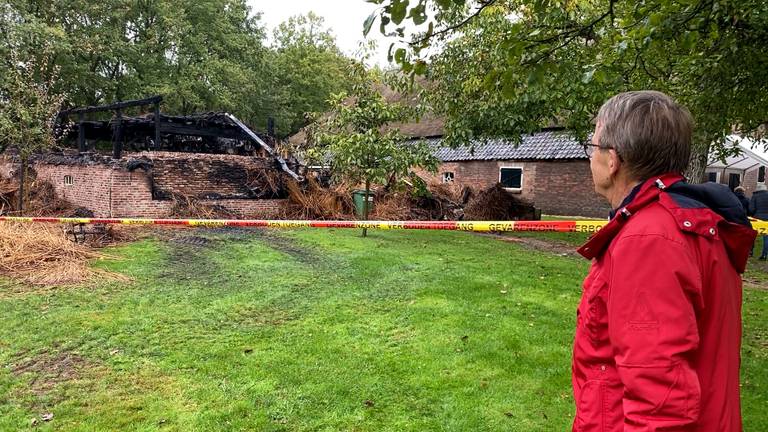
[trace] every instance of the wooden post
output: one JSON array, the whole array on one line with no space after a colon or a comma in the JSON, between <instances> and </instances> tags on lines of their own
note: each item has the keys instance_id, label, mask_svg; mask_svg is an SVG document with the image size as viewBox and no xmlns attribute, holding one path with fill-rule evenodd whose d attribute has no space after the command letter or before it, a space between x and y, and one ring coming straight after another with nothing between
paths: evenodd
<instances>
[{"instance_id":1,"label":"wooden post","mask_svg":"<svg viewBox=\"0 0 768 432\"><path fill-rule=\"evenodd\" d=\"M86 147L85 138L84 123L83 125L84 117L84 113L78 113L78 151L81 153L87 151Z\"/></svg>"},{"instance_id":2,"label":"wooden post","mask_svg":"<svg viewBox=\"0 0 768 432\"><path fill-rule=\"evenodd\" d=\"M122 109L118 108L116 112L116 118L114 138L115 140L113 144L113 157L116 159L120 159L121 157L123 145L122 116Z\"/></svg>"},{"instance_id":3,"label":"wooden post","mask_svg":"<svg viewBox=\"0 0 768 432\"><path fill-rule=\"evenodd\" d=\"M155 135L154 139L153 150L160 150L161 146L160 125L160 104L156 103L154 106L154 117Z\"/></svg>"}]
</instances>

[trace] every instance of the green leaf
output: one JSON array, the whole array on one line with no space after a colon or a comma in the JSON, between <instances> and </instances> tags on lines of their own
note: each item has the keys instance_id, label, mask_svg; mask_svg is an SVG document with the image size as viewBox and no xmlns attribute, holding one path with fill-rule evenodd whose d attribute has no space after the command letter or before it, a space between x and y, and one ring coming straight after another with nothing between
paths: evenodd
<instances>
[{"instance_id":1,"label":"green leaf","mask_svg":"<svg viewBox=\"0 0 768 432\"><path fill-rule=\"evenodd\" d=\"M608 80L608 76L606 72L602 69L598 69L594 71L594 75L593 75L596 82L602 84L607 82Z\"/></svg>"},{"instance_id":2,"label":"green leaf","mask_svg":"<svg viewBox=\"0 0 768 432\"><path fill-rule=\"evenodd\" d=\"M406 50L403 48L398 48L395 52L394 57L395 61L399 64L403 65L405 63L406 55Z\"/></svg>"},{"instance_id":3,"label":"green leaf","mask_svg":"<svg viewBox=\"0 0 768 432\"><path fill-rule=\"evenodd\" d=\"M414 68L414 72L416 75L420 75L422 76L426 74L427 68L427 63L421 60L420 60L418 61L417 61Z\"/></svg>"},{"instance_id":4,"label":"green leaf","mask_svg":"<svg viewBox=\"0 0 768 432\"><path fill-rule=\"evenodd\" d=\"M390 6L390 13L392 21L393 22L398 25L402 23L402 22L406 16L409 3L408 0L394 0Z\"/></svg>"},{"instance_id":5,"label":"green leaf","mask_svg":"<svg viewBox=\"0 0 768 432\"><path fill-rule=\"evenodd\" d=\"M378 13L374 12L372 14L368 16L364 23L363 35L366 36L368 35L374 22Z\"/></svg>"},{"instance_id":6,"label":"green leaf","mask_svg":"<svg viewBox=\"0 0 768 432\"><path fill-rule=\"evenodd\" d=\"M426 5L421 1L418 5L410 10L409 16L412 20L416 26L423 24L427 19L426 10L425 12Z\"/></svg>"}]
</instances>

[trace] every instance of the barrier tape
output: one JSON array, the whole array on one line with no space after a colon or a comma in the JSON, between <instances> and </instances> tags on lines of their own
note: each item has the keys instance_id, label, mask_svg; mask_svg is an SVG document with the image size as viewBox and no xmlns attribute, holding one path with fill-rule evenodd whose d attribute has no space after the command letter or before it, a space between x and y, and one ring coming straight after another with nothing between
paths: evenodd
<instances>
[{"instance_id":1,"label":"barrier tape","mask_svg":"<svg viewBox=\"0 0 768 432\"><path fill-rule=\"evenodd\" d=\"M394 230L447 230L477 232L500 232L523 231L556 232L579 232L594 233L608 223L604 220L552 221L341 221L337 220L325 221L290 220L234 220L170 219L112 218L68 218L46 217L19 217L1 216L0 221L31 223L92 224L153 225L199 227L252 227L275 228L334 228ZM751 226L762 235L768 235L768 221L754 221Z\"/></svg>"}]
</instances>

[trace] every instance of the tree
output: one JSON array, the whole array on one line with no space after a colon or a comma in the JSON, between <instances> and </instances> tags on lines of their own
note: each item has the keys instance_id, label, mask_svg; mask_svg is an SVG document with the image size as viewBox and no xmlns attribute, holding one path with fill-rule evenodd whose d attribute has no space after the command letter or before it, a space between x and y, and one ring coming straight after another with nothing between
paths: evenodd
<instances>
[{"instance_id":1,"label":"tree","mask_svg":"<svg viewBox=\"0 0 768 432\"><path fill-rule=\"evenodd\" d=\"M335 39L330 30L326 28L323 18L310 13L293 17L280 24L274 32L275 68L278 72L277 77L277 84L281 91L280 105L281 113L278 119L278 127L282 125L283 135L293 134L306 124L306 113L323 112L329 108L328 101L332 95L350 90L346 73L349 60L341 52L336 45Z\"/></svg>"},{"instance_id":2,"label":"tree","mask_svg":"<svg viewBox=\"0 0 768 432\"><path fill-rule=\"evenodd\" d=\"M204 111L230 111L250 124L265 127L268 118L277 108L272 54L264 43L266 35L258 14L253 14L245 0L104 0L100 1L76 0L6 0L0 8L4 25L0 31L0 52L7 51L12 42L22 58L36 58L42 44L50 45L52 62L62 73L56 89L68 94L67 103L71 106L97 105L121 100L141 98L154 94L163 94L166 111L182 114ZM0 66L0 76L8 65Z\"/></svg>"},{"instance_id":3,"label":"tree","mask_svg":"<svg viewBox=\"0 0 768 432\"><path fill-rule=\"evenodd\" d=\"M51 69L44 54L39 61L21 61L15 52L10 51L8 59L14 67L7 68L0 85L0 151L4 151L7 147L16 147L20 161L18 213L23 213L25 175L29 158L35 153L48 148L54 145L54 124L64 96L54 92L57 73L55 68Z\"/></svg>"},{"instance_id":4,"label":"tree","mask_svg":"<svg viewBox=\"0 0 768 432\"><path fill-rule=\"evenodd\" d=\"M353 63L351 67L352 89L351 94L340 94L331 99L331 111L314 126L314 131L310 134L313 142L307 153L309 158L316 161L331 156L331 169L334 175L349 180L355 184L364 183L365 189L363 219L368 220L368 200L372 184L389 183L393 178L401 180L409 176L411 168L420 167L434 171L437 166L437 161L425 143L409 143L397 128L396 124L411 120L416 114L413 108L400 104L388 103L377 89L382 83L366 71L362 63ZM368 232L364 228L363 237Z\"/></svg>"},{"instance_id":5,"label":"tree","mask_svg":"<svg viewBox=\"0 0 768 432\"><path fill-rule=\"evenodd\" d=\"M394 43L389 52L404 72L426 74L437 83L430 95L437 111L447 116L447 130L455 144L473 136L506 135L517 136L554 122L569 127L583 138L592 126L590 120L602 102L615 93L632 89L657 89L668 93L692 111L697 127L689 176L694 181L701 180L711 150L723 157L733 150L724 146L724 138L736 129L746 135L759 136L768 117L768 57L762 53L768 39L768 3L760 0L648 0L637 2L605 0L367 0L383 6L363 24L367 32L378 18L382 33L403 37L407 28L416 29L411 39ZM443 52L430 56L425 48L440 46Z\"/></svg>"}]
</instances>

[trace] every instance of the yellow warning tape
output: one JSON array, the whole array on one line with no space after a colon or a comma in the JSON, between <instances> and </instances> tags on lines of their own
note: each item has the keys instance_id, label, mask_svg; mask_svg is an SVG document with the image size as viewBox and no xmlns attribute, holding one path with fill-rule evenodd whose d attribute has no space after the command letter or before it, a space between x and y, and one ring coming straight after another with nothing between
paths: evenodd
<instances>
[{"instance_id":1,"label":"yellow warning tape","mask_svg":"<svg viewBox=\"0 0 768 432\"><path fill-rule=\"evenodd\" d=\"M0 221L5 221L29 223L34 222L80 224L114 224L137 225L169 225L195 227L244 227L289 228L362 228L386 230L416 229L421 230L452 230L476 232L500 232L523 231L556 232L574 232L593 233L599 230L609 222L605 220L550 221L318 221L296 220L235 220L165 219L117 218L67 218L45 217L5 217L0 217ZM768 221L754 220L752 226L760 235L768 235Z\"/></svg>"}]
</instances>

